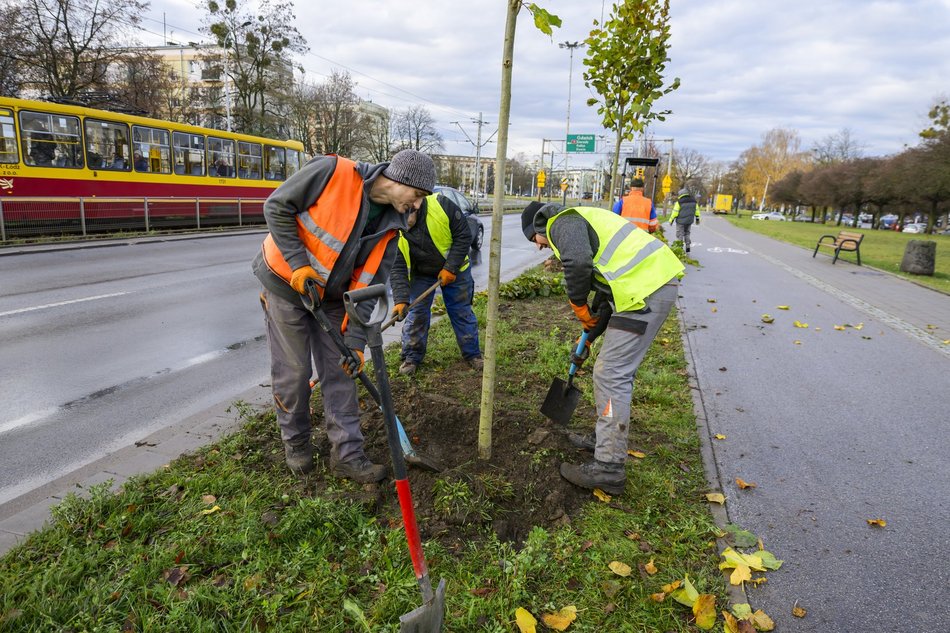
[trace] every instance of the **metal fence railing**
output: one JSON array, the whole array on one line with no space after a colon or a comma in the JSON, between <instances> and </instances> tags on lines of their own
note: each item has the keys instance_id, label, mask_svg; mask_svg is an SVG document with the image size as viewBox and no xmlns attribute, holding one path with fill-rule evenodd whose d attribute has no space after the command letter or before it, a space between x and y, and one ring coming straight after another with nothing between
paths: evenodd
<instances>
[{"instance_id":1,"label":"metal fence railing","mask_svg":"<svg viewBox=\"0 0 950 633\"><path fill-rule=\"evenodd\" d=\"M263 211L264 198L146 198L54 197L0 197L0 241L41 236L79 235L84 236L97 233L124 231L149 231L175 229L200 229L248 226L264 224Z\"/></svg>"}]
</instances>

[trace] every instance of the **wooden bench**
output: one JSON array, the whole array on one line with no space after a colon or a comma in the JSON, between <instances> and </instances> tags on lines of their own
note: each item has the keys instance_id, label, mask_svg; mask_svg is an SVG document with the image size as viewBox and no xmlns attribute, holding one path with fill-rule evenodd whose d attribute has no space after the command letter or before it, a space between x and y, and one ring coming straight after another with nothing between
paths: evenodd
<instances>
[{"instance_id":1,"label":"wooden bench","mask_svg":"<svg viewBox=\"0 0 950 633\"><path fill-rule=\"evenodd\" d=\"M813 259L821 246L822 247L834 249L834 255L833 264L836 262L841 252L844 251L855 252L857 255L857 262L860 267L861 262L859 246L864 237L863 233L844 231L840 231L837 236L831 235L823 235L819 239L813 254ZM827 238L834 240L830 242L823 241Z\"/></svg>"}]
</instances>

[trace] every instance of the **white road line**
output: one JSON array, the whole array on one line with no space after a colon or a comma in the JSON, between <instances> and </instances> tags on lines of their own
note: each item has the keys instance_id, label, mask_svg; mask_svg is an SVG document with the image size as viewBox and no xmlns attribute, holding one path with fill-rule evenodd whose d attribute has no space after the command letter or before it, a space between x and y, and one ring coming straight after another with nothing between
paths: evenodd
<instances>
[{"instance_id":1,"label":"white road line","mask_svg":"<svg viewBox=\"0 0 950 633\"><path fill-rule=\"evenodd\" d=\"M13 420L6 422L0 423L0 434L18 428L29 425L42 420L52 415L58 411L60 407L51 407L46 409L34 412Z\"/></svg>"},{"instance_id":2,"label":"white road line","mask_svg":"<svg viewBox=\"0 0 950 633\"><path fill-rule=\"evenodd\" d=\"M56 307L82 302L120 296L130 293L128 292L118 292L71 300L24 308L4 312L0 312L0 317Z\"/></svg>"}]
</instances>

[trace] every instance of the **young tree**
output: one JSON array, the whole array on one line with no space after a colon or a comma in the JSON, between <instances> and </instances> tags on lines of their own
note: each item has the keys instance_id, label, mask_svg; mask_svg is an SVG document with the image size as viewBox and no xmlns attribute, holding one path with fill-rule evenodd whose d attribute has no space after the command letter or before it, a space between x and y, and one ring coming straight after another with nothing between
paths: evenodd
<instances>
[{"instance_id":1,"label":"young tree","mask_svg":"<svg viewBox=\"0 0 950 633\"><path fill-rule=\"evenodd\" d=\"M249 6L249 0L226 0L223 6L216 0L208 0L205 31L214 37L217 45L224 50L228 79L237 93L236 103L232 108L232 115L236 123L234 128L243 132L267 136L287 136L285 117L288 113L277 107L288 102L288 95L283 86L292 84L292 66L288 58L290 53L304 53L309 50L305 40L294 25L296 20L290 2L262 0L255 16Z\"/></svg>"},{"instance_id":2,"label":"young tree","mask_svg":"<svg viewBox=\"0 0 950 633\"><path fill-rule=\"evenodd\" d=\"M413 149L426 153L436 153L444 151L443 139L436 128L434 119L425 106L419 105L414 105L401 112L396 113L393 119L392 127L394 151L399 151L403 149Z\"/></svg>"},{"instance_id":3,"label":"young tree","mask_svg":"<svg viewBox=\"0 0 950 633\"><path fill-rule=\"evenodd\" d=\"M10 52L26 72L29 82L52 97L77 98L84 91L105 89L108 70L123 54L121 49L123 30L137 25L149 3L139 0L21 0L18 6L22 13L20 41Z\"/></svg>"},{"instance_id":4,"label":"young tree","mask_svg":"<svg viewBox=\"0 0 950 633\"><path fill-rule=\"evenodd\" d=\"M810 163L808 154L801 151L801 141L797 131L777 128L763 134L761 145L755 146L743 152L741 159L744 165L743 178L743 191L760 202L760 208L764 205L768 187L782 178L786 174L796 169L802 169Z\"/></svg>"},{"instance_id":5,"label":"young tree","mask_svg":"<svg viewBox=\"0 0 950 633\"><path fill-rule=\"evenodd\" d=\"M115 101L122 104L130 111L156 118L166 118L169 113L166 106L166 95L175 90L176 85L161 57L145 49L130 49L124 53L110 70L109 92Z\"/></svg>"},{"instance_id":6,"label":"young tree","mask_svg":"<svg viewBox=\"0 0 950 633\"><path fill-rule=\"evenodd\" d=\"M631 140L653 120L663 121L670 111L654 111L653 106L658 99L679 87L679 78L666 86L663 74L668 63L669 15L669 0L625 0L613 5L613 12L601 26L597 21L586 42L587 50L584 75L585 85L594 90L600 97L587 99L588 106L597 106L604 128L616 132L609 190L614 193L621 145L624 140Z\"/></svg>"},{"instance_id":7,"label":"young tree","mask_svg":"<svg viewBox=\"0 0 950 633\"><path fill-rule=\"evenodd\" d=\"M393 117L391 111L384 117L369 117L366 123L365 134L363 138L363 149L369 161L376 163L388 161L394 153L392 149L391 124Z\"/></svg>"}]
</instances>

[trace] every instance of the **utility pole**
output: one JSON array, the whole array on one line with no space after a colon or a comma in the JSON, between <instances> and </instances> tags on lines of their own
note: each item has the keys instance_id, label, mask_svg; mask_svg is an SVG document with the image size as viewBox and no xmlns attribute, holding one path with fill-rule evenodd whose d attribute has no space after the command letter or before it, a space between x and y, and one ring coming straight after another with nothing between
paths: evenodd
<instances>
[{"instance_id":1,"label":"utility pole","mask_svg":"<svg viewBox=\"0 0 950 633\"><path fill-rule=\"evenodd\" d=\"M490 123L483 120L481 111L476 119L470 120L478 125L476 141L473 141L465 130L458 121L452 121L463 133L468 141L475 146L476 151L475 160L475 172L473 182L473 195L477 198L480 182L480 160L481 148L489 143L497 131L497 129L482 143L481 138L482 126Z\"/></svg>"},{"instance_id":2,"label":"utility pole","mask_svg":"<svg viewBox=\"0 0 950 633\"><path fill-rule=\"evenodd\" d=\"M568 141L570 130L571 95L572 81L573 59L574 49L585 45L579 41L571 42L566 41L558 44L561 49L565 48L569 49L570 55L569 78L569 85L567 107L566 125L565 146L565 177L568 178L568 188L570 176L568 166L569 160ZM566 205L567 189L566 187L563 192L563 197L562 204Z\"/></svg>"}]
</instances>

